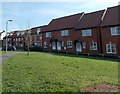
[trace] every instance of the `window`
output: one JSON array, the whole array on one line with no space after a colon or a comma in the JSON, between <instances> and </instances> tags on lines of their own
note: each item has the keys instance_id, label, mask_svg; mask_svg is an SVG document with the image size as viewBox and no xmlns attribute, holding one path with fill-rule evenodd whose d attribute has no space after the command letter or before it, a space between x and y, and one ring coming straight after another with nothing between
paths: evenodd
<instances>
[{"instance_id":1,"label":"window","mask_svg":"<svg viewBox=\"0 0 120 94\"><path fill-rule=\"evenodd\" d=\"M97 50L97 42L91 42L90 45L90 50Z\"/></svg>"},{"instance_id":2,"label":"window","mask_svg":"<svg viewBox=\"0 0 120 94\"><path fill-rule=\"evenodd\" d=\"M42 36L40 36L40 40L42 40Z\"/></svg>"},{"instance_id":3,"label":"window","mask_svg":"<svg viewBox=\"0 0 120 94\"><path fill-rule=\"evenodd\" d=\"M64 41L62 41L62 46L64 46Z\"/></svg>"},{"instance_id":4,"label":"window","mask_svg":"<svg viewBox=\"0 0 120 94\"><path fill-rule=\"evenodd\" d=\"M36 46L39 44L37 42L33 44Z\"/></svg>"},{"instance_id":5,"label":"window","mask_svg":"<svg viewBox=\"0 0 120 94\"><path fill-rule=\"evenodd\" d=\"M11 32L10 36L14 35L12 34Z\"/></svg>"},{"instance_id":6,"label":"window","mask_svg":"<svg viewBox=\"0 0 120 94\"><path fill-rule=\"evenodd\" d=\"M106 44L106 51L107 53L111 53L115 54L116 52L116 44Z\"/></svg>"},{"instance_id":7,"label":"window","mask_svg":"<svg viewBox=\"0 0 120 94\"><path fill-rule=\"evenodd\" d=\"M21 38L19 38L19 41L21 41Z\"/></svg>"},{"instance_id":8,"label":"window","mask_svg":"<svg viewBox=\"0 0 120 94\"><path fill-rule=\"evenodd\" d=\"M120 35L120 26L118 27L111 27L111 35Z\"/></svg>"},{"instance_id":9,"label":"window","mask_svg":"<svg viewBox=\"0 0 120 94\"><path fill-rule=\"evenodd\" d=\"M30 31L29 29L28 34L31 34L31 30Z\"/></svg>"},{"instance_id":10,"label":"window","mask_svg":"<svg viewBox=\"0 0 120 94\"><path fill-rule=\"evenodd\" d=\"M42 42L41 43L40 41L39 46L42 47Z\"/></svg>"},{"instance_id":11,"label":"window","mask_svg":"<svg viewBox=\"0 0 120 94\"><path fill-rule=\"evenodd\" d=\"M23 47L23 44L20 44L21 47Z\"/></svg>"},{"instance_id":12,"label":"window","mask_svg":"<svg viewBox=\"0 0 120 94\"><path fill-rule=\"evenodd\" d=\"M9 34L6 35L9 36Z\"/></svg>"},{"instance_id":13,"label":"window","mask_svg":"<svg viewBox=\"0 0 120 94\"><path fill-rule=\"evenodd\" d=\"M40 47L42 46L41 41L40 44L39 42L37 46Z\"/></svg>"},{"instance_id":14,"label":"window","mask_svg":"<svg viewBox=\"0 0 120 94\"><path fill-rule=\"evenodd\" d=\"M30 41L32 41L32 37L30 37Z\"/></svg>"},{"instance_id":15,"label":"window","mask_svg":"<svg viewBox=\"0 0 120 94\"><path fill-rule=\"evenodd\" d=\"M82 30L82 36L91 36L91 29L85 29L87 30Z\"/></svg>"},{"instance_id":16,"label":"window","mask_svg":"<svg viewBox=\"0 0 120 94\"><path fill-rule=\"evenodd\" d=\"M39 34L41 31L39 27L37 30L37 34Z\"/></svg>"},{"instance_id":17,"label":"window","mask_svg":"<svg viewBox=\"0 0 120 94\"><path fill-rule=\"evenodd\" d=\"M46 37L51 37L51 32L46 32Z\"/></svg>"},{"instance_id":18,"label":"window","mask_svg":"<svg viewBox=\"0 0 120 94\"><path fill-rule=\"evenodd\" d=\"M72 48L72 41L67 41L67 48Z\"/></svg>"},{"instance_id":19,"label":"window","mask_svg":"<svg viewBox=\"0 0 120 94\"><path fill-rule=\"evenodd\" d=\"M21 35L19 34L21 33L17 33L17 36Z\"/></svg>"},{"instance_id":20,"label":"window","mask_svg":"<svg viewBox=\"0 0 120 94\"><path fill-rule=\"evenodd\" d=\"M21 35L24 35L24 32L21 32Z\"/></svg>"},{"instance_id":21,"label":"window","mask_svg":"<svg viewBox=\"0 0 120 94\"><path fill-rule=\"evenodd\" d=\"M18 41L17 37L16 40L17 41Z\"/></svg>"},{"instance_id":22,"label":"window","mask_svg":"<svg viewBox=\"0 0 120 94\"><path fill-rule=\"evenodd\" d=\"M38 38L34 37L34 41L38 40L36 39Z\"/></svg>"},{"instance_id":23,"label":"window","mask_svg":"<svg viewBox=\"0 0 120 94\"><path fill-rule=\"evenodd\" d=\"M61 36L68 36L68 30L61 30Z\"/></svg>"},{"instance_id":24,"label":"window","mask_svg":"<svg viewBox=\"0 0 120 94\"><path fill-rule=\"evenodd\" d=\"M44 48L47 48L47 42L45 40L44 44Z\"/></svg>"},{"instance_id":25,"label":"window","mask_svg":"<svg viewBox=\"0 0 120 94\"><path fill-rule=\"evenodd\" d=\"M86 43L84 41L82 44L83 48L86 48Z\"/></svg>"}]
</instances>

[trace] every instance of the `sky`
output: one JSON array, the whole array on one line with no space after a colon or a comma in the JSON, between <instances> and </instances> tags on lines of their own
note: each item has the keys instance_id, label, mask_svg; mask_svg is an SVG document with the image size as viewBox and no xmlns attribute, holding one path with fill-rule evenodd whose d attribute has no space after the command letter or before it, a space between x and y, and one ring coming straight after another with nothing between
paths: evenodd
<instances>
[{"instance_id":1,"label":"sky","mask_svg":"<svg viewBox=\"0 0 120 94\"><path fill-rule=\"evenodd\" d=\"M17 2L14 0L10 0L12 1L5 0L3 3L3 0L0 4L0 7L2 7L0 13L0 18L1 18L0 22L2 27L0 27L0 31L1 31L5 30L6 26L6 21L9 20L13 20L12 22L8 22L8 32L11 31L19 30L23 30L38 26L46 25L53 19L65 16L72 15L78 13L84 12L87 13L96 11L104 9L107 9L107 7L110 7L118 5L119 0L79 0L75 2L72 2L76 0L67 1L69 0L57 0L59 1L51 0L38 1L36 0L26 1L26 2L22 0L18 0Z\"/></svg>"}]
</instances>

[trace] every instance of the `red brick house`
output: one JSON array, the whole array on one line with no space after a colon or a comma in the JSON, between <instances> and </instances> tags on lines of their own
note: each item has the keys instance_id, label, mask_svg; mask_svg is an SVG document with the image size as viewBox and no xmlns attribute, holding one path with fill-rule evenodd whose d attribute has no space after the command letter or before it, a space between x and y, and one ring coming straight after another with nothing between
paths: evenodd
<instances>
[{"instance_id":1,"label":"red brick house","mask_svg":"<svg viewBox=\"0 0 120 94\"><path fill-rule=\"evenodd\" d=\"M75 30L76 31L74 35L75 35L74 38L75 36L75 41L74 41L76 52L86 53L90 54L88 53L96 54L101 53L101 49L100 36L100 24L102 20L104 12L106 11L104 10L100 10L102 11L91 12L93 13L88 13L84 14L84 15L79 22L76 27Z\"/></svg>"},{"instance_id":2,"label":"red brick house","mask_svg":"<svg viewBox=\"0 0 120 94\"><path fill-rule=\"evenodd\" d=\"M74 29L76 25L83 15L85 13L80 13L78 14L72 15L59 18L55 19L52 20L43 30L43 50L53 51L55 50L68 52L72 52L74 51L74 47L73 44L75 31Z\"/></svg>"},{"instance_id":3,"label":"red brick house","mask_svg":"<svg viewBox=\"0 0 120 94\"><path fill-rule=\"evenodd\" d=\"M105 16L101 24L101 38L102 44L103 54L116 55L120 56L120 4L119 6L111 7L108 8L106 12Z\"/></svg>"},{"instance_id":4,"label":"red brick house","mask_svg":"<svg viewBox=\"0 0 120 94\"><path fill-rule=\"evenodd\" d=\"M24 47L24 36L25 32L23 31L14 31L12 37L13 41L12 39L13 44L12 45L18 48L20 48Z\"/></svg>"},{"instance_id":5,"label":"red brick house","mask_svg":"<svg viewBox=\"0 0 120 94\"><path fill-rule=\"evenodd\" d=\"M46 27L46 25L42 26L40 26L32 28L31 29L31 33L30 46L36 46L42 48L42 29Z\"/></svg>"}]
</instances>

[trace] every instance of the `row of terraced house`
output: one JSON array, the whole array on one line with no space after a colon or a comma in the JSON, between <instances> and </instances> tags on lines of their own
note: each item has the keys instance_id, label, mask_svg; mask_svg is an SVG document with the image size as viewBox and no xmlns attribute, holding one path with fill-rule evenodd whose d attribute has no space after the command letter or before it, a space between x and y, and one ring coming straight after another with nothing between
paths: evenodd
<instances>
[{"instance_id":1,"label":"row of terraced house","mask_svg":"<svg viewBox=\"0 0 120 94\"><path fill-rule=\"evenodd\" d=\"M44 51L54 51L71 53L92 54L97 54L106 55L119 56L120 58L120 20L119 15L120 9L119 11L120 6L118 5L119 6L110 7L105 10L102 10L89 13L80 13L55 19L52 19L52 20L48 25L31 28L32 29L26 30L9 32L7 36L8 41L7 39L9 45L13 45L17 47L27 47L28 44L31 47L38 47L38 48L43 50ZM3 42L3 46L5 46L5 43L6 39L4 38Z\"/></svg>"}]
</instances>

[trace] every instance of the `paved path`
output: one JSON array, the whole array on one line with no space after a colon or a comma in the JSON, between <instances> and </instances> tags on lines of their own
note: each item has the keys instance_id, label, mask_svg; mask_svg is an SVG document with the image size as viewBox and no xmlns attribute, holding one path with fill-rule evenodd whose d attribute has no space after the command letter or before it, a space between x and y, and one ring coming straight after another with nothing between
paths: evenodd
<instances>
[{"instance_id":1,"label":"paved path","mask_svg":"<svg viewBox=\"0 0 120 94\"><path fill-rule=\"evenodd\" d=\"M8 53L1 55L0 56L0 63L1 65L3 61L4 63L4 61L12 56L16 55L17 54L22 52L8 52Z\"/></svg>"}]
</instances>

